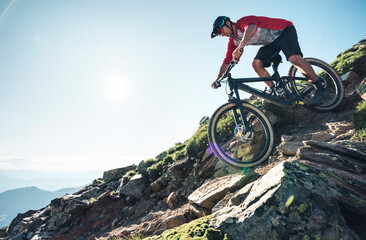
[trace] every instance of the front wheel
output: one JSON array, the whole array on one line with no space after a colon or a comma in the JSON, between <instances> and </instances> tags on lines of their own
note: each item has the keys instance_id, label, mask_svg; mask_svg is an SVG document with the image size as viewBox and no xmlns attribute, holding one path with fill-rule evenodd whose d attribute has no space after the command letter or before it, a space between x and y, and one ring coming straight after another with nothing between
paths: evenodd
<instances>
[{"instance_id":1,"label":"front wheel","mask_svg":"<svg viewBox=\"0 0 366 240\"><path fill-rule=\"evenodd\" d=\"M318 59L312 58L304 58L311 66L321 81L323 86L330 95L331 97L328 101L324 102L319 105L311 107L309 106L305 106L311 110L319 112L328 112L333 110L338 107L341 103L344 97L344 88L341 79L334 69L326 63ZM306 102L310 100L314 97L316 91L315 87L311 83L307 81L305 76L301 74L299 70L296 67L292 66L289 70L288 76L298 78L304 78L302 79L294 79L290 80L292 86L295 90L304 100Z\"/></svg>"},{"instance_id":2,"label":"front wheel","mask_svg":"<svg viewBox=\"0 0 366 240\"><path fill-rule=\"evenodd\" d=\"M239 168L255 166L266 160L269 156L273 148L274 140L273 128L270 122L264 113L254 106L245 102L241 102L245 117L249 125L248 129L244 126L240 112L240 111L236 103L227 103L218 108L210 119L208 130L208 135L210 143L210 147L218 158L219 158L225 162Z\"/></svg>"}]
</instances>

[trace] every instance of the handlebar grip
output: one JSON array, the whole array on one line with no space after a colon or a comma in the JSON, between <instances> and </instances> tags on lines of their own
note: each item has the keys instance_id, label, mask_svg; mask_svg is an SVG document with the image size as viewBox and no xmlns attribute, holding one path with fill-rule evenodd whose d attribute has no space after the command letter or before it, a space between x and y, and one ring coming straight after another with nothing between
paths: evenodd
<instances>
[{"instance_id":1,"label":"handlebar grip","mask_svg":"<svg viewBox=\"0 0 366 240\"><path fill-rule=\"evenodd\" d=\"M215 87L219 88L220 86L221 88L221 83L220 82L216 82L215 85Z\"/></svg>"}]
</instances>

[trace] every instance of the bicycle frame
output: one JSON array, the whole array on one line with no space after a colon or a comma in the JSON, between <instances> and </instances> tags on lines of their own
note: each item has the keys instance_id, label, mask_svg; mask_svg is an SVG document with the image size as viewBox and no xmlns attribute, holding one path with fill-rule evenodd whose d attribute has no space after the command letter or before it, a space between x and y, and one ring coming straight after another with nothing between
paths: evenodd
<instances>
[{"instance_id":1,"label":"bicycle frame","mask_svg":"<svg viewBox=\"0 0 366 240\"><path fill-rule=\"evenodd\" d=\"M242 117L243 123L246 129L251 130L251 125L250 127L248 123L243 109L240 103L245 100L240 100L239 90L241 90L249 93L264 99L270 102L283 107L293 107L297 104L304 105L303 98L314 88L310 88L306 91L300 95L295 91L293 86L286 81L290 79L293 80L303 80L307 81L307 78L293 77L288 76L280 77L277 70L277 67L273 66L274 72L275 72L271 77L267 77L261 78L262 77L248 78L232 78L229 72L234 65L232 64L224 75L222 79L227 77L227 81L230 89L229 97L229 101L235 102L239 109L240 113ZM291 90L291 93L284 88L288 97L288 99L279 99L268 94L264 91L251 87L244 83L261 82L265 81L275 81L277 84L285 82ZM240 124L239 116L236 111L233 111L235 121L237 125Z\"/></svg>"},{"instance_id":2,"label":"bicycle frame","mask_svg":"<svg viewBox=\"0 0 366 240\"><path fill-rule=\"evenodd\" d=\"M267 81L273 81L277 82L289 79L290 78L298 80L307 80L306 78L294 77L282 77L278 78L274 77L254 78L232 78L229 72L227 81L230 89L235 95L236 99L240 99L239 90L241 90L249 93L269 101L277 105L289 107L287 106L293 106L296 104L304 105L302 101L305 95L309 93L312 89L312 88L301 94L302 95L297 94L292 85L288 85L293 93L287 92L289 99L279 99L268 94L264 91L254 88L244 83L260 82ZM233 94L228 94L231 96Z\"/></svg>"}]
</instances>

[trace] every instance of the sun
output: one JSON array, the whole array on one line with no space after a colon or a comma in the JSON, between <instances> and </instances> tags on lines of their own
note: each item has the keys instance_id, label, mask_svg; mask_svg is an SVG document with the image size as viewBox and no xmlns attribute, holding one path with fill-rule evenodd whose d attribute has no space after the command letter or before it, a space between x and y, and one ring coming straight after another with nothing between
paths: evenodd
<instances>
[{"instance_id":1,"label":"sun","mask_svg":"<svg viewBox=\"0 0 366 240\"><path fill-rule=\"evenodd\" d=\"M108 101L118 104L120 104L127 100L131 94L131 88L129 82L124 78L120 75L115 75L117 76L113 76L106 78L103 82L102 91L103 95L107 98Z\"/></svg>"}]
</instances>

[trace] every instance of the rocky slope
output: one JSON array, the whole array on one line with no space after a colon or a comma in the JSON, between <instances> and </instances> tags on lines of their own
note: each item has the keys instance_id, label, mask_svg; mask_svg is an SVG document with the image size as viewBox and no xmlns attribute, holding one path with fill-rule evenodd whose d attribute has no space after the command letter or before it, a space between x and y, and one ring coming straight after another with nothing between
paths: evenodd
<instances>
[{"instance_id":1,"label":"rocky slope","mask_svg":"<svg viewBox=\"0 0 366 240\"><path fill-rule=\"evenodd\" d=\"M55 199L46 207L37 211L32 210L17 216L7 228L0 229L0 239L126 239L130 237L143 236L152 239L185 239L193 237L197 239L366 239L366 143L353 141L354 128L352 117L355 107L362 99L355 89L363 89L366 65L366 53L356 63L358 71L345 75L346 97L342 105L337 111L330 113L314 113L300 107L293 109L272 109L274 113L281 116L274 126L278 135L277 148L268 161L254 168L239 170L226 165L212 156L204 147L205 138L199 136L160 155L155 159L143 161L137 166L131 166L106 172L102 179L95 180L93 184L74 194ZM357 54L366 52L365 42L361 42L352 48ZM349 51L342 55L338 58L347 58ZM199 130L203 132L205 121L203 121ZM343 66L341 62L337 62L337 66ZM174 153L174 157L170 157L169 152Z\"/></svg>"},{"instance_id":2,"label":"rocky slope","mask_svg":"<svg viewBox=\"0 0 366 240\"><path fill-rule=\"evenodd\" d=\"M20 212L26 211L32 208L37 209L45 206L53 199L64 195L68 193L72 193L82 188L75 188L61 189L57 191L47 191L39 189L36 187L28 187L24 188L21 188L10 190L0 193L0 227L6 226L10 224L11 220Z\"/></svg>"}]
</instances>

